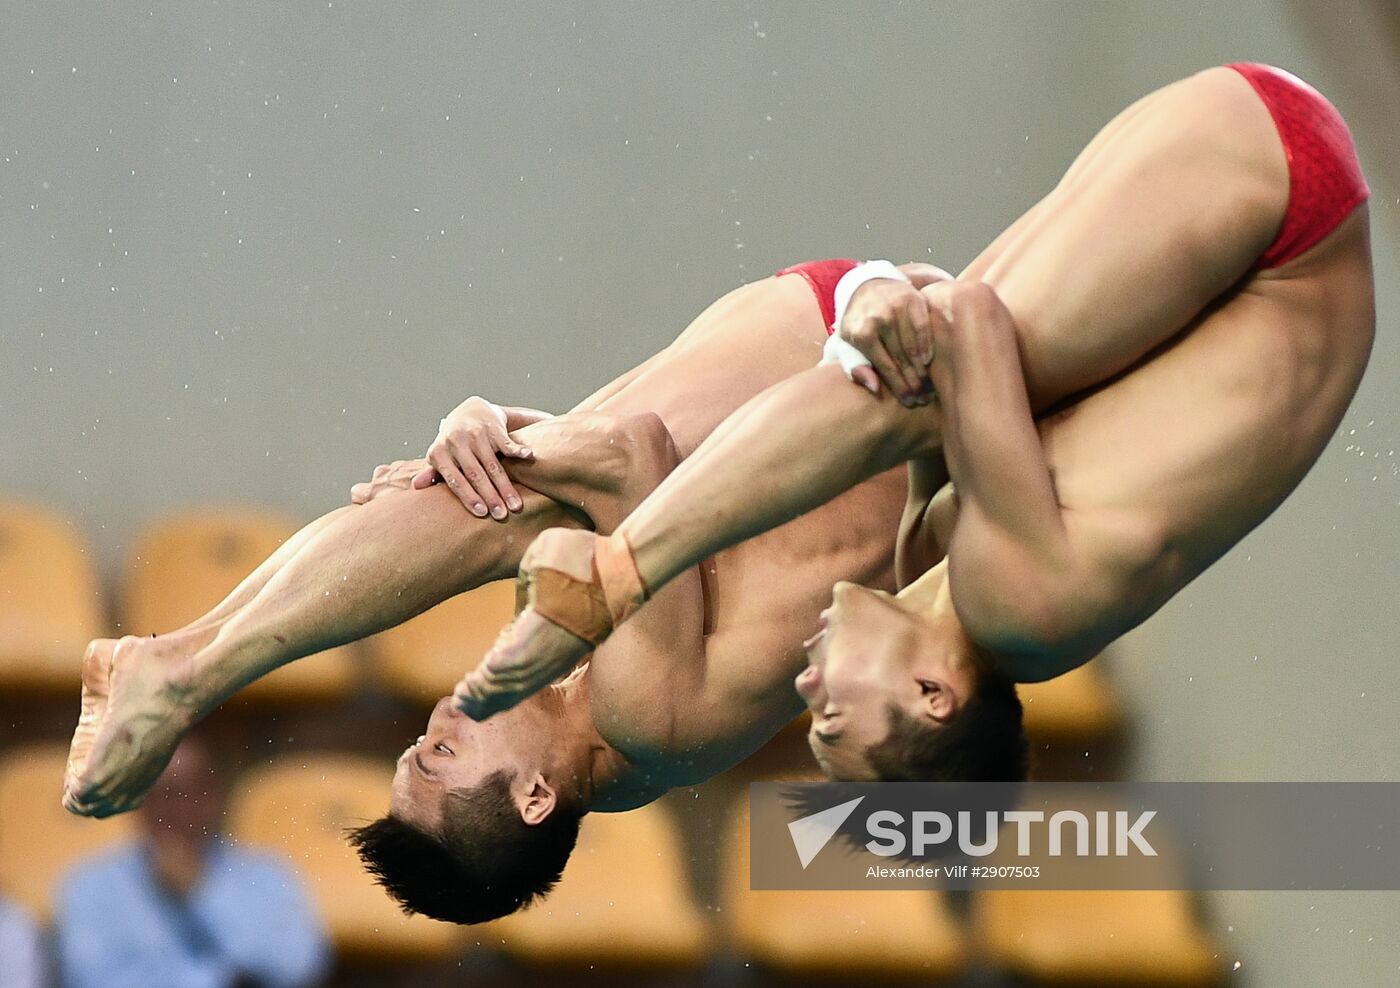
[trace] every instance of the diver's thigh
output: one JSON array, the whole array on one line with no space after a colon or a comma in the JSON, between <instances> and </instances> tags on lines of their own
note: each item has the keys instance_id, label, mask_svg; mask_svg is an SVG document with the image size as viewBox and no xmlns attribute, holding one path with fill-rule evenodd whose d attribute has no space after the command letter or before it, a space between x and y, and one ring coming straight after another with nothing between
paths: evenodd
<instances>
[{"instance_id":1,"label":"diver's thigh","mask_svg":"<svg viewBox=\"0 0 1400 988\"><path fill-rule=\"evenodd\" d=\"M826 337L818 304L810 287L796 274L759 281L733 291L707 308L672 345L656 357L640 374L599 405L599 410L615 413L654 411L664 420L682 457L688 456L728 416L761 391L817 364Z\"/></svg>"},{"instance_id":2,"label":"diver's thigh","mask_svg":"<svg viewBox=\"0 0 1400 988\"><path fill-rule=\"evenodd\" d=\"M1035 207L1012 239L998 242L995 260L975 260L972 270L994 287L1015 316L1022 339L1027 380L1035 404L1042 406L1111 378L1178 333L1211 302L1228 292L1267 248L1287 206L1288 169L1272 118L1247 81L1230 69L1214 69L1163 89L1137 104L1130 114L1111 124L1055 190Z\"/></svg>"}]
</instances>

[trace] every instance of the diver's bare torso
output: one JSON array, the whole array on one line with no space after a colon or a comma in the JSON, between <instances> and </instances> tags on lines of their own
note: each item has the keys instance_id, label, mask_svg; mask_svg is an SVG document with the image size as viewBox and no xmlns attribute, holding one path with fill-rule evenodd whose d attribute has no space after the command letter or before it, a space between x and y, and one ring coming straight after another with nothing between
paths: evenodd
<instances>
[{"instance_id":1,"label":"diver's bare torso","mask_svg":"<svg viewBox=\"0 0 1400 988\"><path fill-rule=\"evenodd\" d=\"M681 644L675 650L638 655L628 640L612 639L600 646L592 662L592 701L595 725L651 782L670 787L698 783L736 764L755 751L802 711L791 681L806 661L801 642L815 626L820 611L830 603L830 585L845 578L888 589L893 589L892 545L903 495L903 476L890 473L834 501L824 523L810 515L775 532L789 532L791 538L770 540L765 536L720 554L715 560L714 597L707 601L715 618L712 632L704 636L702 655Z\"/></svg>"},{"instance_id":2,"label":"diver's bare torso","mask_svg":"<svg viewBox=\"0 0 1400 988\"><path fill-rule=\"evenodd\" d=\"M664 636L630 626L598 649L589 665L590 700L597 729L637 770L636 778L616 782L614 797L623 805L638 802L622 793L636 786L653 795L669 787L696 783L726 769L756 750L802 710L791 681L805 661L801 644L828 601L831 583L844 579L893 589L893 541L906 493L902 466L855 488L817 510L707 560L704 584L695 573L667 588L694 598L691 618L698 627L674 627ZM606 413L653 412L666 424L682 457L688 455L718 424L752 395L815 364L827 334L811 290L797 277L766 279L723 297L630 382L595 406ZM610 808L607 794L599 793L599 808Z\"/></svg>"},{"instance_id":3,"label":"diver's bare torso","mask_svg":"<svg viewBox=\"0 0 1400 988\"><path fill-rule=\"evenodd\" d=\"M1128 549L1109 556L1090 592L1076 632L1051 653L1028 657L997 655L1005 670L1022 681L1048 678L1088 660L1112 640L1143 621L1260 523L1300 482L1339 423L1364 370L1375 328L1367 210L1363 204L1319 244L1281 267L1252 273L1236 290L1197 319L1171 343L1122 376L1039 422L1039 432L1068 524L1080 517ZM957 517L957 494L950 486L936 497L926 518L940 544L947 545ZM929 576L947 580L946 560Z\"/></svg>"}]
</instances>

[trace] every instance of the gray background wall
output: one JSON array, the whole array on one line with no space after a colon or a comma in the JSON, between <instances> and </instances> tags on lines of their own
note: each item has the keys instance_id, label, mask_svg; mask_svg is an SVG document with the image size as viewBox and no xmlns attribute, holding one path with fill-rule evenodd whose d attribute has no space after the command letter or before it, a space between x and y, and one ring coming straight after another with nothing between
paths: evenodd
<instances>
[{"instance_id":1,"label":"gray background wall","mask_svg":"<svg viewBox=\"0 0 1400 988\"><path fill-rule=\"evenodd\" d=\"M0 19L0 495L37 497L73 514L111 567L137 529L170 508L212 500L274 505L306 518L332 507L380 461L420 453L441 415L468 393L561 410L664 344L708 301L789 261L827 254L931 259L955 270L1048 187L1094 130L1137 95L1204 66L1235 58L1275 61L1320 85L1352 120L1372 183L1381 330L1369 374L1340 432L1302 488L1264 527L1117 649L1111 665L1142 728L1131 772L1158 779L1394 779L1400 746L1397 579L1400 422L1393 391L1400 377L1396 50L1366 3L1032 3L270 4L71 5L3 2ZM1252 985L1392 984L1400 980L1399 895L1294 894L1213 896L1208 921Z\"/></svg>"}]
</instances>

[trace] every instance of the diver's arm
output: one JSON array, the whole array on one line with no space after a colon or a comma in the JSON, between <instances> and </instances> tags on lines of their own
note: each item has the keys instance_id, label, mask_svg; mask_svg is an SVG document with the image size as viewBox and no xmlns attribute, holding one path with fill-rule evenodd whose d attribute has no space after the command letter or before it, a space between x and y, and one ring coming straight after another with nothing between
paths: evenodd
<instances>
[{"instance_id":1,"label":"diver's arm","mask_svg":"<svg viewBox=\"0 0 1400 988\"><path fill-rule=\"evenodd\" d=\"M959 511L949 550L950 577L958 615L974 639L987 647L1012 649L1052 647L1071 631L1067 626L1082 573L1029 404L1013 318L990 287L978 282L935 285L924 291L935 317L935 354L930 373L943 410L946 465L958 492Z\"/></svg>"},{"instance_id":2,"label":"diver's arm","mask_svg":"<svg viewBox=\"0 0 1400 988\"><path fill-rule=\"evenodd\" d=\"M498 406L505 415L505 427L508 432L512 432L540 422L546 421L555 417L554 413L531 408L515 406Z\"/></svg>"}]
</instances>

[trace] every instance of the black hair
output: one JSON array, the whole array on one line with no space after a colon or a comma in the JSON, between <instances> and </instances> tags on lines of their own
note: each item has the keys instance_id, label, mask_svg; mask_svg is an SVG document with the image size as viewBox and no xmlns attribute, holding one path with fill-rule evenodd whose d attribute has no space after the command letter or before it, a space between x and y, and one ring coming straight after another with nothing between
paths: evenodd
<instances>
[{"instance_id":1,"label":"black hair","mask_svg":"<svg viewBox=\"0 0 1400 988\"><path fill-rule=\"evenodd\" d=\"M995 670L983 670L966 704L950 721L936 726L910 716L893 704L889 709L890 731L884 739L866 749L867 760L881 781L1023 782L1028 773L1028 748L1023 725L1023 708L1012 681Z\"/></svg>"},{"instance_id":2,"label":"black hair","mask_svg":"<svg viewBox=\"0 0 1400 988\"><path fill-rule=\"evenodd\" d=\"M460 924L482 923L509 914L548 894L557 882L576 843L583 811L559 801L545 819L534 825L524 822L510 795L510 775L499 770L474 787L453 789L443 796L442 826L434 833L391 814L350 832L348 837L369 872L405 911Z\"/></svg>"}]
</instances>

